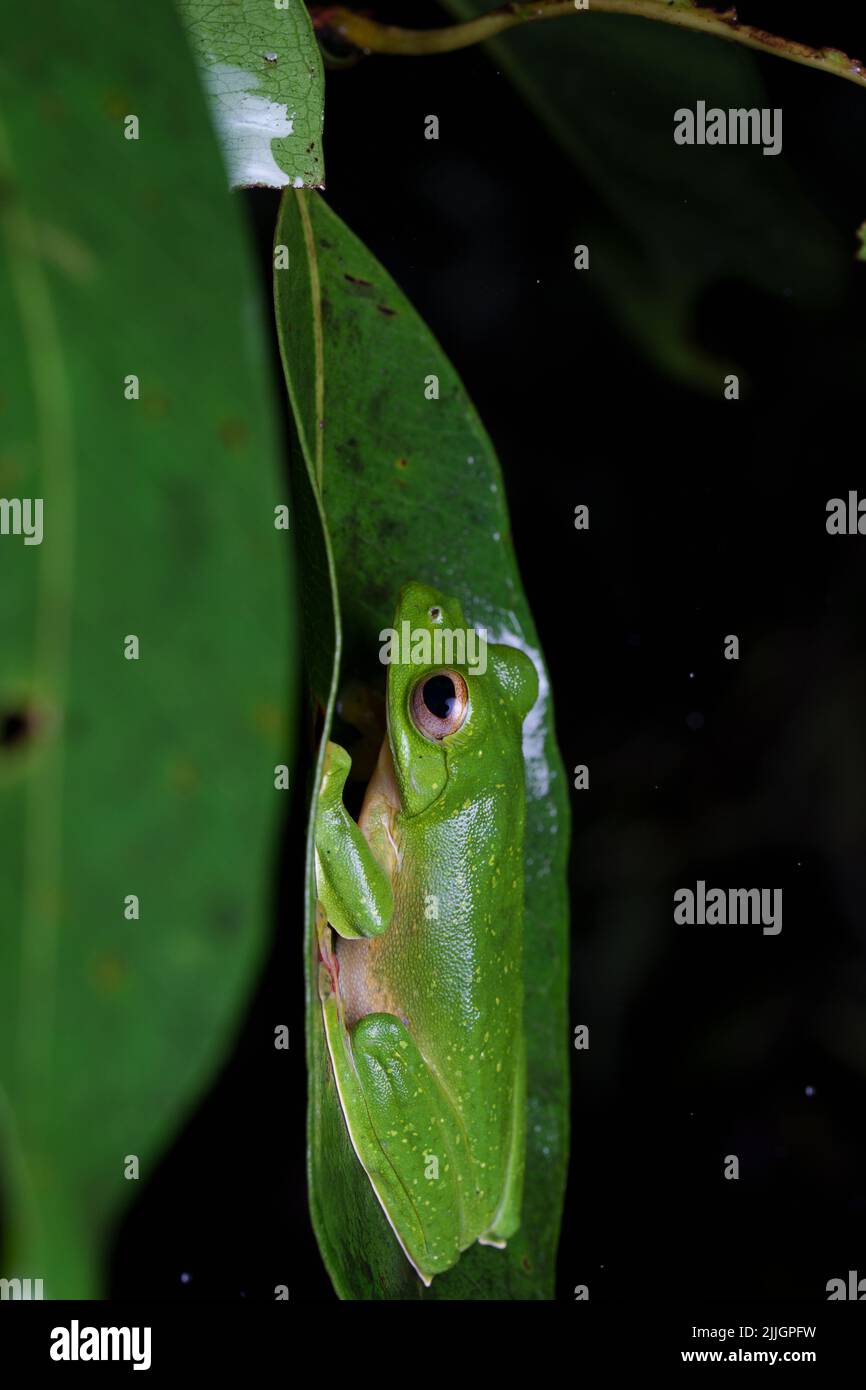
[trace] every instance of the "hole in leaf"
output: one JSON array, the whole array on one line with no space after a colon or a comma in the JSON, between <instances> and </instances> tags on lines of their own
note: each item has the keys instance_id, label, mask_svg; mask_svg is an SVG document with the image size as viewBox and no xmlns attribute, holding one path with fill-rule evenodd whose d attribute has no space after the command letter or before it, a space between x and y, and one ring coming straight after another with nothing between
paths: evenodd
<instances>
[{"instance_id":1,"label":"hole in leaf","mask_svg":"<svg viewBox=\"0 0 866 1390\"><path fill-rule=\"evenodd\" d=\"M31 740L36 729L38 721L34 711L24 708L14 708L0 711L0 750L4 751L17 749Z\"/></svg>"}]
</instances>

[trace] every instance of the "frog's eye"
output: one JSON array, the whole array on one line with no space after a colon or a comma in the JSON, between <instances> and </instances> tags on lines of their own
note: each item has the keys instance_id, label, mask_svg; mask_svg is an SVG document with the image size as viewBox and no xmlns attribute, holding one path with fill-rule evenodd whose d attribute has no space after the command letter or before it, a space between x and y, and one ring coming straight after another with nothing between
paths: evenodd
<instances>
[{"instance_id":1,"label":"frog's eye","mask_svg":"<svg viewBox=\"0 0 866 1390\"><path fill-rule=\"evenodd\" d=\"M464 679L457 671L446 669L430 673L417 682L411 694L411 715L416 728L427 738L438 741L457 731L464 722L468 708L468 690Z\"/></svg>"}]
</instances>

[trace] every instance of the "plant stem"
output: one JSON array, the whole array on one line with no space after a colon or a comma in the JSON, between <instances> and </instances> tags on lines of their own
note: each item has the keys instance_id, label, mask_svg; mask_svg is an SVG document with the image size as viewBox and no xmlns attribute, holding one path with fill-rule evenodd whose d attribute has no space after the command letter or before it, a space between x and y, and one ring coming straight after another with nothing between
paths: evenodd
<instances>
[{"instance_id":1,"label":"plant stem","mask_svg":"<svg viewBox=\"0 0 866 1390\"><path fill-rule=\"evenodd\" d=\"M700 9L667 0L591 0L588 10L575 8L574 0L537 0L533 3L511 3L469 21L430 30L413 30L379 23L340 6L315 6L311 12L316 29L328 30L364 52L405 56L424 56L454 51L491 38L513 27L536 21L569 17L576 19L590 13L615 13L659 21L726 40L832 74L866 87L866 71L862 63L835 49L816 49L739 22L734 8L722 12Z\"/></svg>"}]
</instances>

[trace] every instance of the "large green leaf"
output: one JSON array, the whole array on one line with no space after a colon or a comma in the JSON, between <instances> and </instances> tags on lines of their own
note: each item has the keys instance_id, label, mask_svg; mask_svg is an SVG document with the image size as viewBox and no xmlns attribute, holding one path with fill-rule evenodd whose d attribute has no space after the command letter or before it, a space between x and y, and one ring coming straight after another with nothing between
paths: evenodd
<instances>
[{"instance_id":1,"label":"large green leaf","mask_svg":"<svg viewBox=\"0 0 866 1390\"><path fill-rule=\"evenodd\" d=\"M8 18L0 67L0 227L3 239L0 308L5 355L0 390L0 496L44 499L44 540L28 547L16 534L0 535L0 1142L5 1275L43 1279L46 1298L98 1295L113 1226L138 1187L124 1176L125 1157L137 1155L144 1180L230 1044L268 937L270 864L283 805L273 767L288 760L295 639L286 533L276 529L274 508L284 502L257 287L182 27L170 0L151 0L133 25L127 8L82 0L52 11L49 42L41 10L22 5ZM127 895L140 898L140 920L125 917ZM123 658L129 635L141 641L138 661ZM140 397L126 399L125 381L135 375Z\"/></svg>"},{"instance_id":2,"label":"large green leaf","mask_svg":"<svg viewBox=\"0 0 866 1390\"><path fill-rule=\"evenodd\" d=\"M510 78L601 198L600 211L574 207L574 241L591 245L591 268L623 326L662 368L686 382L720 392L723 372L737 369L737 364L713 362L695 339L695 313L703 290L736 279L778 298L793 296L804 306L823 306L842 294L851 249L821 216L784 155L766 157L755 147L680 146L673 139L673 111L704 99L708 107L743 108L770 106L755 57L718 39L630 16L594 14L590 11L518 27L486 45L493 60ZM489 10L488 0L443 0L444 7L460 19ZM826 81L816 73L800 73L803 84Z\"/></svg>"},{"instance_id":3,"label":"large green leaf","mask_svg":"<svg viewBox=\"0 0 866 1390\"><path fill-rule=\"evenodd\" d=\"M312 642L319 669L313 685L325 711L324 739L332 725L334 689L343 691L342 713L365 708L355 691L382 687L378 633L391 622L400 585L415 577L459 596L469 622L532 653L542 677L542 696L525 732L528 778L526 913L527 1028L529 1047L528 1165L523 1225L505 1253L476 1245L425 1291L403 1256L348 1142L325 1049L316 989L315 900L310 839L306 947L310 1087L309 1158L313 1220L326 1263L340 1297L358 1299L526 1299L551 1297L567 1148L566 904L564 880L569 821L564 774L554 740L550 693L513 553L501 476L493 448L443 351L384 269L317 195L285 193L275 240L289 251L290 268L274 273L278 326L301 449L297 472L303 493L318 498L311 545L319 557L308 587L324 586L331 552L337 593ZM322 651L338 659L343 651L337 682L322 661ZM425 399L425 378L439 377L439 400ZM355 764L369 771L369 747L355 747Z\"/></svg>"},{"instance_id":4,"label":"large green leaf","mask_svg":"<svg viewBox=\"0 0 866 1390\"><path fill-rule=\"evenodd\" d=\"M304 0L177 0L208 91L232 187L318 187L323 183L324 171L321 143L323 120L324 83L321 57Z\"/></svg>"}]
</instances>

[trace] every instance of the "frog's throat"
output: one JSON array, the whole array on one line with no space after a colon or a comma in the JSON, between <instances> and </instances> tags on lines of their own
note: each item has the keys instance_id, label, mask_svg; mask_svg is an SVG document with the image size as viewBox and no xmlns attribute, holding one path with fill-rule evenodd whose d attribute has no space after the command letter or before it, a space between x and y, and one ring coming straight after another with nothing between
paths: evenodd
<instances>
[{"instance_id":1,"label":"frog's throat","mask_svg":"<svg viewBox=\"0 0 866 1390\"><path fill-rule=\"evenodd\" d=\"M386 735L382 743L374 772L367 786L358 821L359 827L369 844L377 829L381 830L383 844L377 847L387 849L393 858L386 866L392 875L399 866L402 856L393 834L394 821L402 806L389 739Z\"/></svg>"}]
</instances>

